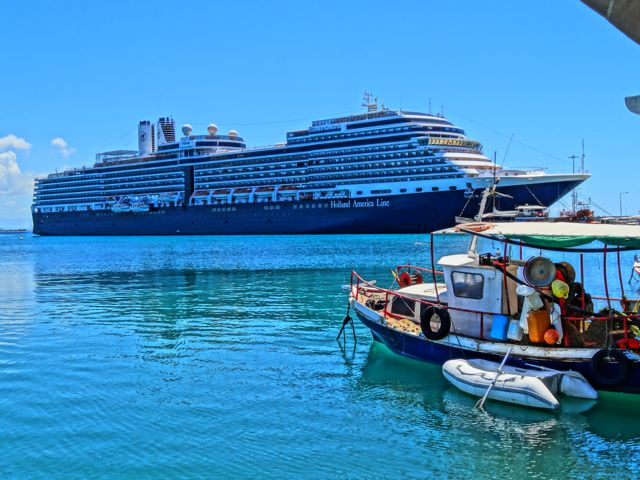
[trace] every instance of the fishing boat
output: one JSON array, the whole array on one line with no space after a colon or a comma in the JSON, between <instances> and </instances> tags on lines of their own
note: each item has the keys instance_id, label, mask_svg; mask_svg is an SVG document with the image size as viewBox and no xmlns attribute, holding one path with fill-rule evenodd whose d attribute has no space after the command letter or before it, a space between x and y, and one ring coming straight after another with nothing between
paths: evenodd
<instances>
[{"instance_id":1,"label":"fishing boat","mask_svg":"<svg viewBox=\"0 0 640 480\"><path fill-rule=\"evenodd\" d=\"M461 225L438 233L468 235L471 241L467 251L442 257L436 266L433 233L430 242L431 268L403 264L393 271L396 287L386 289L354 272L351 276L350 303L358 318L371 332L374 339L400 355L440 365L451 359L482 359L499 363L512 348L507 366L518 368L534 368L578 372L597 390L640 394L640 343L633 332L640 332L639 301L626 298L622 281L620 251L640 249L640 226L575 223L535 222L486 223L476 222ZM604 292L600 295L590 292L584 278L584 255L600 255L604 274ZM607 268L612 269L610 257L615 255L622 297L610 296ZM487 239L504 247L500 253L480 253L480 239ZM551 259L553 252L562 252L563 258L572 253L578 257L574 265L567 261L555 262ZM523 258L530 248L545 254Z\"/></svg>"},{"instance_id":2,"label":"fishing boat","mask_svg":"<svg viewBox=\"0 0 640 480\"><path fill-rule=\"evenodd\" d=\"M481 359L453 359L445 362L442 367L443 375L448 381L461 390L471 395L482 397L486 394L488 398L505 402L544 409L556 410L560 407L559 394L563 394L571 397L589 400L598 400L598 393L580 373L571 371L540 370L520 368L508 366L500 367L499 363Z\"/></svg>"}]
</instances>

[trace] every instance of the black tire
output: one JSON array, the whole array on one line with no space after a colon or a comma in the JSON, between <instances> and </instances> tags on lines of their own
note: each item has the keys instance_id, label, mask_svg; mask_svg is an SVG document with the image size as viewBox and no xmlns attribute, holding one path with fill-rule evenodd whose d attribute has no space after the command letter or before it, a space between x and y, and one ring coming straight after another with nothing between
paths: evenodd
<instances>
[{"instance_id":1,"label":"black tire","mask_svg":"<svg viewBox=\"0 0 640 480\"><path fill-rule=\"evenodd\" d=\"M602 349L595 353L591 361L591 372L596 384L607 386L615 386L624 382L628 378L630 368L629 361L622 351L615 349ZM613 375L608 371L605 366L614 362L618 364L618 368Z\"/></svg>"},{"instance_id":2,"label":"black tire","mask_svg":"<svg viewBox=\"0 0 640 480\"><path fill-rule=\"evenodd\" d=\"M451 319L449 313L446 309L431 306L421 310L421 330L426 338L432 340L440 340L446 337L449 333L451 325ZM439 321L439 325L436 330L432 329L431 322L434 320Z\"/></svg>"}]
</instances>

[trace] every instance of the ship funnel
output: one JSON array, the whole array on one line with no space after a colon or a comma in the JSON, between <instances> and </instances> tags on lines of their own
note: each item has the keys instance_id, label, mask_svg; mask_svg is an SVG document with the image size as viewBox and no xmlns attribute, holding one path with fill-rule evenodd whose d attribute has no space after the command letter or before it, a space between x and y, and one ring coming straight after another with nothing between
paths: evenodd
<instances>
[{"instance_id":1,"label":"ship funnel","mask_svg":"<svg viewBox=\"0 0 640 480\"><path fill-rule=\"evenodd\" d=\"M170 117L161 117L158 122L158 145L163 144L172 143L176 141L175 121Z\"/></svg>"},{"instance_id":2,"label":"ship funnel","mask_svg":"<svg viewBox=\"0 0 640 480\"><path fill-rule=\"evenodd\" d=\"M139 122L138 131L138 137L139 155L147 155L155 152L155 144L154 125L150 121L147 120Z\"/></svg>"},{"instance_id":3,"label":"ship funnel","mask_svg":"<svg viewBox=\"0 0 640 480\"><path fill-rule=\"evenodd\" d=\"M182 131L183 135L187 137L191 135L192 131L193 130L191 125L187 124L184 124L182 127Z\"/></svg>"},{"instance_id":4,"label":"ship funnel","mask_svg":"<svg viewBox=\"0 0 640 480\"><path fill-rule=\"evenodd\" d=\"M211 124L208 125L207 130L209 135L213 136L217 134L218 128L216 124L211 123Z\"/></svg>"}]
</instances>

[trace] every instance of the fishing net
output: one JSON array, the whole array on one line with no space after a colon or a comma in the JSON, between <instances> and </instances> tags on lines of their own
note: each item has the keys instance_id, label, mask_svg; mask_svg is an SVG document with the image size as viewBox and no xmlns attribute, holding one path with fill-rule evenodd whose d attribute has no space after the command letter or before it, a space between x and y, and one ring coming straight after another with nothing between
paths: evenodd
<instances>
[{"instance_id":1,"label":"fishing net","mask_svg":"<svg viewBox=\"0 0 640 480\"><path fill-rule=\"evenodd\" d=\"M567 330L568 342L570 347L580 347L603 348L611 346L615 346L617 341L625 337L625 318L629 327L631 320L627 314L611 309L607 308L598 312L592 317L586 317L583 319L572 319L567 322Z\"/></svg>"}]
</instances>

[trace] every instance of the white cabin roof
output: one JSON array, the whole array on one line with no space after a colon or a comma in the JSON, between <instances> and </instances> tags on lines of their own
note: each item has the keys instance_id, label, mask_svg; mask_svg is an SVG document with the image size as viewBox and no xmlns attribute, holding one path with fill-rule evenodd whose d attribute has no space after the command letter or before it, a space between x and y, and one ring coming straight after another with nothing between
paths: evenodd
<instances>
[{"instance_id":1,"label":"white cabin roof","mask_svg":"<svg viewBox=\"0 0 640 480\"><path fill-rule=\"evenodd\" d=\"M456 254L442 257L439 261L438 264L443 266L454 267L464 266L476 263L476 259L466 254Z\"/></svg>"}]
</instances>

